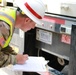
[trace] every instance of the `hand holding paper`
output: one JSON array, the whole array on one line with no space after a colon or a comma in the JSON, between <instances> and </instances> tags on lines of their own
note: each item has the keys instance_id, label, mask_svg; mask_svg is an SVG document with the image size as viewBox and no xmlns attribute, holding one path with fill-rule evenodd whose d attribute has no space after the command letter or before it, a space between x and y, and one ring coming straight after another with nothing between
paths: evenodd
<instances>
[{"instance_id":1,"label":"hand holding paper","mask_svg":"<svg viewBox=\"0 0 76 75\"><path fill-rule=\"evenodd\" d=\"M47 69L45 65L48 63L45 59L46 58L41 57L37 57L29 56L27 62L26 60L25 64L19 65L21 64L17 64L13 66L13 69L19 71L34 72L47 72Z\"/></svg>"}]
</instances>

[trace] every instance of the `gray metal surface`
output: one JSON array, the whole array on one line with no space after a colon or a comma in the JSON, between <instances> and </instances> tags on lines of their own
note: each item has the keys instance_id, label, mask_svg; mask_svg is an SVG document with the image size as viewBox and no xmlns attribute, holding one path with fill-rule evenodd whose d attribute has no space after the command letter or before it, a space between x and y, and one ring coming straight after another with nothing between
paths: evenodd
<instances>
[{"instance_id":1,"label":"gray metal surface","mask_svg":"<svg viewBox=\"0 0 76 75\"><path fill-rule=\"evenodd\" d=\"M62 56L63 57L69 57L70 45L65 43L62 43L61 40L61 34L55 33L53 33L52 44L53 45L46 44L37 40L36 41L36 47L40 49L45 49L46 51L47 52L57 54Z\"/></svg>"}]
</instances>

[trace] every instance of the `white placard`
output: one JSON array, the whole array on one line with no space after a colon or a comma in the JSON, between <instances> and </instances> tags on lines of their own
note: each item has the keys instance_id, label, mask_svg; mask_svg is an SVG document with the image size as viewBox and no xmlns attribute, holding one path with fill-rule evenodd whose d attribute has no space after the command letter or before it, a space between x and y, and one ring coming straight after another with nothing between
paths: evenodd
<instances>
[{"instance_id":1,"label":"white placard","mask_svg":"<svg viewBox=\"0 0 76 75\"><path fill-rule=\"evenodd\" d=\"M37 35L36 34L36 39L40 41L48 44L52 44L52 32L49 32L44 30L38 29L36 33Z\"/></svg>"}]
</instances>

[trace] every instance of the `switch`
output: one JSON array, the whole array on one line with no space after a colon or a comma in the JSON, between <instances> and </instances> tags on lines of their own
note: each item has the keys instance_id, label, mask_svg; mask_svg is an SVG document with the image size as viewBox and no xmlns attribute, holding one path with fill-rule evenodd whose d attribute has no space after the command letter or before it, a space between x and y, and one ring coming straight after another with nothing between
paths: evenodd
<instances>
[{"instance_id":1,"label":"switch","mask_svg":"<svg viewBox=\"0 0 76 75\"><path fill-rule=\"evenodd\" d=\"M61 28L61 32L66 32L66 28L62 27Z\"/></svg>"}]
</instances>

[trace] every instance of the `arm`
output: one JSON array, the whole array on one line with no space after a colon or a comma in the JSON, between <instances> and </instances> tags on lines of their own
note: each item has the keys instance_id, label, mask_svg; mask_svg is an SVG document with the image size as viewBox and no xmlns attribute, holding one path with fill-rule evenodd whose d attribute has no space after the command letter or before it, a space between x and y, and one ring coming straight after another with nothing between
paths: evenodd
<instances>
[{"instance_id":1,"label":"arm","mask_svg":"<svg viewBox=\"0 0 76 75\"><path fill-rule=\"evenodd\" d=\"M1 21L0 22L0 60L1 58L0 63L0 67L3 67L11 63L12 55L14 51L13 51L11 47L7 46L9 47L3 48L4 42L8 39L9 33L9 27L5 22ZM15 57L16 56L12 57L15 58ZM15 55L16 55L16 54L15 53Z\"/></svg>"},{"instance_id":2,"label":"arm","mask_svg":"<svg viewBox=\"0 0 76 75\"><path fill-rule=\"evenodd\" d=\"M28 57L28 55L21 55L21 54L18 54L14 52L14 50L13 51L11 47L8 46L8 47L5 48L2 48L2 47L7 38L8 39L8 36L9 36L9 30L7 29L8 28L3 25L4 23L0 21L0 40L2 41L0 42L0 67L3 67L9 65L9 64L15 64L15 63L23 64L25 62L25 60L27 60ZM3 38L1 39L1 37ZM2 40L2 39L4 39ZM3 24L2 23L3 23ZM2 42L3 42L3 43Z\"/></svg>"}]
</instances>

